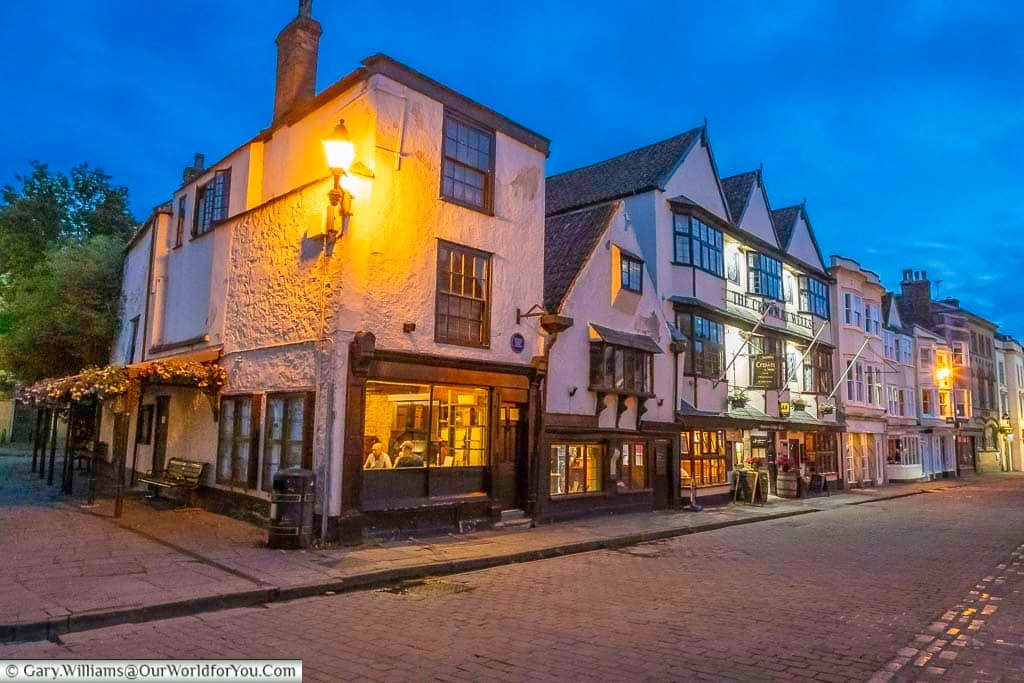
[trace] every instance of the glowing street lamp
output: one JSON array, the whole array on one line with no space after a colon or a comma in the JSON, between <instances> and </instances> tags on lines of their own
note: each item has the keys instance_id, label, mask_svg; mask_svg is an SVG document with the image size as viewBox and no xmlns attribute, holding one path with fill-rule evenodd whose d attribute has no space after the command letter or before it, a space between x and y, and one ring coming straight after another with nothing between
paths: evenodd
<instances>
[{"instance_id":1,"label":"glowing street lamp","mask_svg":"<svg viewBox=\"0 0 1024 683\"><path fill-rule=\"evenodd\" d=\"M342 177L346 176L352 165L355 155L354 146L342 118L330 134L323 139L324 150L328 166L332 173L334 181L333 187L329 194L329 198L332 209L331 218L340 205L341 216L346 216L350 214L344 202L348 194L342 186Z\"/></svg>"}]
</instances>

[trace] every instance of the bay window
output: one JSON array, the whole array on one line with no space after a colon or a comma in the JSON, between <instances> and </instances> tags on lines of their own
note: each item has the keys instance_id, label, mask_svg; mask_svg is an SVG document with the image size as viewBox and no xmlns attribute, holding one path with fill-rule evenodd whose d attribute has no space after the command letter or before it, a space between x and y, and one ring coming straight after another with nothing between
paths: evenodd
<instances>
[{"instance_id":1,"label":"bay window","mask_svg":"<svg viewBox=\"0 0 1024 683\"><path fill-rule=\"evenodd\" d=\"M812 353L804 357L803 368L803 391L823 395L827 395L832 392L833 387L832 352L827 349L817 349Z\"/></svg>"},{"instance_id":2,"label":"bay window","mask_svg":"<svg viewBox=\"0 0 1024 683\"><path fill-rule=\"evenodd\" d=\"M844 292L844 320L845 324L857 327L859 328L863 326L863 299L859 296L850 292Z\"/></svg>"},{"instance_id":3,"label":"bay window","mask_svg":"<svg viewBox=\"0 0 1024 683\"><path fill-rule=\"evenodd\" d=\"M680 214L673 214L674 254L674 263L682 265L690 265L719 277L724 277L723 239L722 232L709 226L697 218Z\"/></svg>"},{"instance_id":4,"label":"bay window","mask_svg":"<svg viewBox=\"0 0 1024 683\"><path fill-rule=\"evenodd\" d=\"M748 266L748 292L778 300L784 300L782 285L782 266L779 260L758 252L748 252L747 256Z\"/></svg>"},{"instance_id":5,"label":"bay window","mask_svg":"<svg viewBox=\"0 0 1024 683\"><path fill-rule=\"evenodd\" d=\"M828 285L822 281L809 276L799 276L798 280L799 286L799 312L812 314L824 319L829 319L829 300Z\"/></svg>"},{"instance_id":6,"label":"bay window","mask_svg":"<svg viewBox=\"0 0 1024 683\"><path fill-rule=\"evenodd\" d=\"M596 391L614 392L641 395L653 395L653 353L633 348L617 346L603 342L592 342L590 349L590 389Z\"/></svg>"},{"instance_id":7,"label":"bay window","mask_svg":"<svg viewBox=\"0 0 1024 683\"><path fill-rule=\"evenodd\" d=\"M677 326L690 341L687 353L686 374L696 376L716 379L722 374L725 363L725 336L724 325L696 314L682 313L677 316Z\"/></svg>"}]
</instances>

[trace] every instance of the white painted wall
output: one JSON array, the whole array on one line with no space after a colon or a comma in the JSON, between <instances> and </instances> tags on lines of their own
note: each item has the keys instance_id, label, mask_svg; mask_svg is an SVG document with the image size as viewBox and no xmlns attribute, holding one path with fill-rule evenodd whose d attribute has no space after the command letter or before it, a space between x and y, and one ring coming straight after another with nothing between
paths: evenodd
<instances>
[{"instance_id":1,"label":"white painted wall","mask_svg":"<svg viewBox=\"0 0 1024 683\"><path fill-rule=\"evenodd\" d=\"M657 398L648 401L644 421L674 422L672 399L674 363L669 349L670 337L664 310L645 265L643 294L621 290L617 285L618 248L637 254L640 250L636 233L626 221L620 205L593 254L580 273L568 294L561 313L573 318L576 324L560 335L552 349L549 367L547 412L593 416L596 403L596 394L588 390L589 372L590 324L595 323L615 330L652 337L664 352L654 356L654 387ZM637 401L631 398L619 422L620 429L635 429L637 425ZM606 397L606 407L599 416L599 427L615 428L615 397ZM575 395L570 396L570 387L576 387Z\"/></svg>"},{"instance_id":2,"label":"white painted wall","mask_svg":"<svg viewBox=\"0 0 1024 683\"><path fill-rule=\"evenodd\" d=\"M777 248L778 244L768 207L765 201L761 187L755 182L745 211L739 224L741 229L773 245ZM733 217L736 221L740 217Z\"/></svg>"}]
</instances>

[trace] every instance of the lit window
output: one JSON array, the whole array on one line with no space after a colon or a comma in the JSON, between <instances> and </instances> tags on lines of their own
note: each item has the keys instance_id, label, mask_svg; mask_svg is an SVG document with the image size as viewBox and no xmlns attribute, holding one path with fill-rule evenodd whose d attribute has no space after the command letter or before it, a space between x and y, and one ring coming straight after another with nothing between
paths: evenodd
<instances>
[{"instance_id":1,"label":"lit window","mask_svg":"<svg viewBox=\"0 0 1024 683\"><path fill-rule=\"evenodd\" d=\"M680 437L680 484L681 494L685 496L691 488L691 484L701 487L726 483L727 473L724 432L720 430L716 431L693 430L681 432Z\"/></svg>"},{"instance_id":2,"label":"lit window","mask_svg":"<svg viewBox=\"0 0 1024 683\"><path fill-rule=\"evenodd\" d=\"M629 490L640 490L648 488L647 477L647 466L645 444L641 443L623 443L618 474L618 487Z\"/></svg>"},{"instance_id":3,"label":"lit window","mask_svg":"<svg viewBox=\"0 0 1024 683\"><path fill-rule=\"evenodd\" d=\"M551 496L600 492L602 488L601 476L602 446L594 444L553 444L550 448L550 483L549 492Z\"/></svg>"}]
</instances>

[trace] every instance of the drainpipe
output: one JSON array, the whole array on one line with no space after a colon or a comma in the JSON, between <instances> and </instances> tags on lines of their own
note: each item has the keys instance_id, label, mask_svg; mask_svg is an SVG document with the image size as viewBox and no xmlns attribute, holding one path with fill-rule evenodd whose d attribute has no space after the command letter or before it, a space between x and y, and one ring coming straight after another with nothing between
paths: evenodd
<instances>
[{"instance_id":1,"label":"drainpipe","mask_svg":"<svg viewBox=\"0 0 1024 683\"><path fill-rule=\"evenodd\" d=\"M535 465L534 469L535 475L531 493L536 496L533 508L533 515L535 520L540 514L544 506L543 502L546 492L541 490L542 454L546 451L542 448L545 431L546 396L548 388L548 374L551 351L560 333L568 329L574 324L574 320L570 317L553 314L541 314L540 319L540 325L548 336L544 346L543 359L543 374L537 408L538 416L536 429L537 437L535 441L536 449Z\"/></svg>"}]
</instances>

